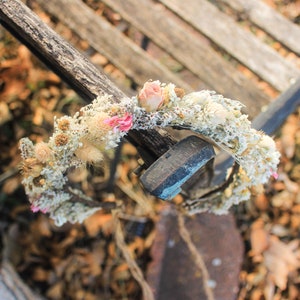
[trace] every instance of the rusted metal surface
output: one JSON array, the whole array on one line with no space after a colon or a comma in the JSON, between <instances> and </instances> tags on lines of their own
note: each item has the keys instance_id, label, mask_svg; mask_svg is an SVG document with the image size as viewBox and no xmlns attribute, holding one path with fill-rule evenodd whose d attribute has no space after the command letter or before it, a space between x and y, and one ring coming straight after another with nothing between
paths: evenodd
<instances>
[{"instance_id":1,"label":"rusted metal surface","mask_svg":"<svg viewBox=\"0 0 300 300\"><path fill-rule=\"evenodd\" d=\"M162 214L157 226L157 236L152 251L152 256L153 260L148 269L148 279L155 293L155 300L178 300L199 299L203 300L207 299L203 287L201 272L196 266L186 245L180 237L177 222L177 218L174 211L167 209ZM186 225L192 237L192 239L204 260L209 273L214 294L215 300L232 300L236 299L238 288L238 278L243 256L243 244L232 215L217 216L207 213L203 213L186 219Z\"/></svg>"}]
</instances>

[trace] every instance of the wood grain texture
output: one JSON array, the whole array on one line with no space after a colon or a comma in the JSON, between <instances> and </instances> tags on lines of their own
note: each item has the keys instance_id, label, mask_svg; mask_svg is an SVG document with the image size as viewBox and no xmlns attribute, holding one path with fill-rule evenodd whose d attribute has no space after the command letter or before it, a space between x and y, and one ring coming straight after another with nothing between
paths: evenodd
<instances>
[{"instance_id":1,"label":"wood grain texture","mask_svg":"<svg viewBox=\"0 0 300 300\"><path fill-rule=\"evenodd\" d=\"M87 41L93 48L106 57L119 69L123 71L127 76L133 79L137 83L141 85L150 79L156 80L157 79L163 82L172 82L188 91L193 89L178 76L150 56L136 44L123 34L115 27L102 17L95 14L96 13L80 0L53 0L49 1L35 0L43 9L67 26L83 39Z\"/></svg>"},{"instance_id":2,"label":"wood grain texture","mask_svg":"<svg viewBox=\"0 0 300 300\"><path fill-rule=\"evenodd\" d=\"M222 58L210 45L208 41L184 22L162 6L150 0L129 0L125 1L119 0L103 0L103 2L118 12L129 22L141 31L155 43L169 53L183 65L208 84L208 87L230 98L240 99L249 109L249 115L253 116L257 113L258 105L253 105L254 101L259 102L261 106L265 105L268 101L266 96L260 91L254 83L239 72L227 61Z\"/></svg>"},{"instance_id":3,"label":"wood grain texture","mask_svg":"<svg viewBox=\"0 0 300 300\"><path fill-rule=\"evenodd\" d=\"M53 30L49 27L36 15L26 6L20 0L0 0L0 18L1 24L20 40L37 56L75 90L79 94L86 100L92 100L98 95L105 93L111 94L115 97L115 101L125 96L107 77L104 73L100 72L89 60L68 43Z\"/></svg>"},{"instance_id":4,"label":"wood grain texture","mask_svg":"<svg viewBox=\"0 0 300 300\"><path fill-rule=\"evenodd\" d=\"M235 21L225 14L219 11L217 7L205 0L196 0L198 1L188 0L184 1L178 0L159 0L164 4L198 30L208 37L218 45L264 80L280 91L285 91L294 82L300 77L300 70L295 67L292 63L286 60L273 49L260 41L257 37L241 28Z\"/></svg>"},{"instance_id":5,"label":"wood grain texture","mask_svg":"<svg viewBox=\"0 0 300 300\"><path fill-rule=\"evenodd\" d=\"M26 6L20 0L0 0L0 22L6 28L16 37L21 41L44 63L66 82L81 96L88 101L92 101L96 96L106 93L114 96L112 101L118 101L126 95L120 90L107 77L86 58L48 26L44 23ZM131 140L138 141L139 148L150 149L154 157L158 157L162 154L161 149L153 141L160 140L160 145L165 144L170 145L170 139L166 134L161 134L165 131L161 129L159 134L157 130L147 131L129 131L128 136ZM169 148L166 146L165 152Z\"/></svg>"},{"instance_id":6,"label":"wood grain texture","mask_svg":"<svg viewBox=\"0 0 300 300\"><path fill-rule=\"evenodd\" d=\"M269 135L274 135L278 129L282 126L288 116L296 111L300 106L300 79L298 79L291 87L279 96L276 100L271 103L265 111L259 114L255 118L252 123L253 128L263 131Z\"/></svg>"},{"instance_id":7,"label":"wood grain texture","mask_svg":"<svg viewBox=\"0 0 300 300\"><path fill-rule=\"evenodd\" d=\"M238 12L242 14L243 18L249 19L252 23L256 25L262 29L281 43L294 52L300 56L300 29L299 25L293 23L266 4L260 0L218 0L226 4Z\"/></svg>"}]
</instances>

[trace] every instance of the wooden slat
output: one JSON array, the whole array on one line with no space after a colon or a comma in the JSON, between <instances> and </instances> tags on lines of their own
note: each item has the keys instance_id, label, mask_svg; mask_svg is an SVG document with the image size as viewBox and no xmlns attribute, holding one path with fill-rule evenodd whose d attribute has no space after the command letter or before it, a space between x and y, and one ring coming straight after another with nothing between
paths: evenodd
<instances>
[{"instance_id":1,"label":"wooden slat","mask_svg":"<svg viewBox=\"0 0 300 300\"><path fill-rule=\"evenodd\" d=\"M81 96L86 100L92 100L99 95L106 93L114 96L114 100L117 101L126 96L107 78L108 77L88 61L89 60L80 53L53 30L43 23L41 19L19 0L0 0L0 23L31 50L39 58L75 90Z\"/></svg>"},{"instance_id":2,"label":"wooden slat","mask_svg":"<svg viewBox=\"0 0 300 300\"><path fill-rule=\"evenodd\" d=\"M227 97L239 99L249 108L248 114L252 116L258 113L259 108L254 102L262 106L268 102L266 96L248 79L235 69L232 65L217 54L202 37L193 30L185 23L161 5L149 0L125 0L103 0L103 2L121 14L121 16L136 27L157 44L204 81L213 89Z\"/></svg>"},{"instance_id":3,"label":"wooden slat","mask_svg":"<svg viewBox=\"0 0 300 300\"><path fill-rule=\"evenodd\" d=\"M282 126L286 119L289 115L296 111L296 109L300 107L300 78L291 87L279 96L276 100L271 103L265 111L256 116L257 117L253 120L252 127L265 132L270 135L272 135Z\"/></svg>"},{"instance_id":4,"label":"wooden slat","mask_svg":"<svg viewBox=\"0 0 300 300\"><path fill-rule=\"evenodd\" d=\"M250 20L254 24L255 24L288 48L300 56L300 27L290 21L271 7L266 4L260 0L217 0L226 4L238 12L243 14L243 16Z\"/></svg>"},{"instance_id":5,"label":"wooden slat","mask_svg":"<svg viewBox=\"0 0 300 300\"><path fill-rule=\"evenodd\" d=\"M0 0L0 23L11 33L28 47L36 56L74 89L84 100L91 101L99 95L106 94L112 95L112 101L116 102L127 96L120 90L108 79L106 75L94 66L89 60L62 38L53 30L48 26L35 14L25 5L19 0ZM133 141L137 148L146 151L149 155L155 159L164 153L173 143L166 132L162 129L158 130L154 129L146 131L137 131L133 130L128 132L128 138Z\"/></svg>"},{"instance_id":6,"label":"wooden slat","mask_svg":"<svg viewBox=\"0 0 300 300\"><path fill-rule=\"evenodd\" d=\"M217 9L218 8L205 0L188 0L184 1L180 0L160 0L160 1L217 44L267 82L280 91L286 90L300 75L300 71L291 63L287 61L274 50L263 43L251 33L244 30L231 18Z\"/></svg>"},{"instance_id":7,"label":"wooden slat","mask_svg":"<svg viewBox=\"0 0 300 300\"><path fill-rule=\"evenodd\" d=\"M64 24L70 28L83 39L88 41L91 46L110 60L114 65L125 73L128 77L133 78L135 82L141 85L146 81L150 79L158 79L164 82L172 82L188 91L192 91L192 87L190 86L150 56L138 46L103 18L95 14L94 11L87 6L80 0L54 0L48 1L40 0L36 0L39 5L49 13L57 18Z\"/></svg>"}]
</instances>

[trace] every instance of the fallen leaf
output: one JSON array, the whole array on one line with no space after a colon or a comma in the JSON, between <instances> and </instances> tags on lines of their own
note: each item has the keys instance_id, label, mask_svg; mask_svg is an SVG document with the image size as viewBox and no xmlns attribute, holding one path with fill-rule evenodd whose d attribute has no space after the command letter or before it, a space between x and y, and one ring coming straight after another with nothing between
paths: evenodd
<instances>
[{"instance_id":1,"label":"fallen leaf","mask_svg":"<svg viewBox=\"0 0 300 300\"><path fill-rule=\"evenodd\" d=\"M49 277L49 271L47 271L41 267L37 267L36 269L35 267L32 277L32 279L36 281L47 281Z\"/></svg>"},{"instance_id":2,"label":"fallen leaf","mask_svg":"<svg viewBox=\"0 0 300 300\"><path fill-rule=\"evenodd\" d=\"M264 292L265 300L272 300L274 299L275 289L275 285L273 280L270 280L269 276L268 278L267 276L266 284L264 288Z\"/></svg>"},{"instance_id":3,"label":"fallen leaf","mask_svg":"<svg viewBox=\"0 0 300 300\"><path fill-rule=\"evenodd\" d=\"M271 234L269 241L270 242L269 246L263 254L264 258L264 263L267 268L269 272L268 276L281 290L285 290L287 286L288 277L289 273L296 270L300 265L300 261L297 255L294 251L296 246L298 247L299 241L294 242L290 245L291 244L286 244L281 241L275 236Z\"/></svg>"},{"instance_id":4,"label":"fallen leaf","mask_svg":"<svg viewBox=\"0 0 300 300\"><path fill-rule=\"evenodd\" d=\"M282 190L284 191L277 193L279 194L274 195L271 201L273 207L275 207L280 208L284 210L288 210L292 208L294 202L294 198L295 198L294 194L290 192L287 190Z\"/></svg>"},{"instance_id":5,"label":"fallen leaf","mask_svg":"<svg viewBox=\"0 0 300 300\"><path fill-rule=\"evenodd\" d=\"M291 158L294 156L295 150L295 135L297 131L299 124L299 119L297 115L291 114L287 119L285 123L282 128L282 132L281 141L283 150L287 158Z\"/></svg>"},{"instance_id":6,"label":"fallen leaf","mask_svg":"<svg viewBox=\"0 0 300 300\"><path fill-rule=\"evenodd\" d=\"M63 299L62 294L63 296L63 291L64 287L63 286L63 282L57 282L57 283L53 285L48 289L47 293L47 297L51 299Z\"/></svg>"},{"instance_id":7,"label":"fallen leaf","mask_svg":"<svg viewBox=\"0 0 300 300\"><path fill-rule=\"evenodd\" d=\"M101 211L99 211L95 213L94 214L84 221L84 225L90 237L95 237L104 226L107 226L111 228L113 227L113 222L112 224L113 219L111 214L106 214Z\"/></svg>"},{"instance_id":8,"label":"fallen leaf","mask_svg":"<svg viewBox=\"0 0 300 300\"><path fill-rule=\"evenodd\" d=\"M46 237L50 237L52 236L51 225L48 218L44 215L40 215L31 225L31 229L35 234L36 236L37 234L39 239L41 237L39 236Z\"/></svg>"},{"instance_id":9,"label":"fallen leaf","mask_svg":"<svg viewBox=\"0 0 300 300\"><path fill-rule=\"evenodd\" d=\"M288 175L285 173L281 174L280 173L280 178L284 183L287 190L292 193L298 193L299 189L299 184L289 179Z\"/></svg>"},{"instance_id":10,"label":"fallen leaf","mask_svg":"<svg viewBox=\"0 0 300 300\"><path fill-rule=\"evenodd\" d=\"M262 211L266 211L268 209L269 205L269 201L267 197L264 193L261 193L256 196L254 202L255 200L255 205L258 209Z\"/></svg>"},{"instance_id":11,"label":"fallen leaf","mask_svg":"<svg viewBox=\"0 0 300 300\"><path fill-rule=\"evenodd\" d=\"M10 110L8 106L5 102L0 102L0 126L9 121L12 119L12 113L11 115Z\"/></svg>"},{"instance_id":12,"label":"fallen leaf","mask_svg":"<svg viewBox=\"0 0 300 300\"><path fill-rule=\"evenodd\" d=\"M266 250L269 245L269 235L267 231L265 230L264 225L264 221L261 219L259 219L253 223L251 227L250 239L251 243L251 255L255 256L260 255Z\"/></svg>"},{"instance_id":13,"label":"fallen leaf","mask_svg":"<svg viewBox=\"0 0 300 300\"><path fill-rule=\"evenodd\" d=\"M17 177L11 177L13 178L6 179L6 180L3 185L2 189L2 193L3 192L8 195L13 193L20 185L20 179Z\"/></svg>"}]
</instances>

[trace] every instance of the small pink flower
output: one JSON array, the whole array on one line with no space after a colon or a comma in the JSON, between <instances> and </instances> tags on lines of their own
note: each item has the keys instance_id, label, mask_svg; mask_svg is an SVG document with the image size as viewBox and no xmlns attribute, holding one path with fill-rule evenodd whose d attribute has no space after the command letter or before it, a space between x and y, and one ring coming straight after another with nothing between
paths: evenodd
<instances>
[{"instance_id":1,"label":"small pink flower","mask_svg":"<svg viewBox=\"0 0 300 300\"><path fill-rule=\"evenodd\" d=\"M162 106L164 100L163 97L163 90L161 86L159 81L149 81L144 84L144 85L138 96L139 102L141 106L141 107L145 108L147 112L155 111L156 110Z\"/></svg>"},{"instance_id":2,"label":"small pink flower","mask_svg":"<svg viewBox=\"0 0 300 300\"><path fill-rule=\"evenodd\" d=\"M114 116L103 121L104 123L109 125L110 126L115 129L118 129L125 132L129 131L133 124L132 115L131 115L126 112L124 116L123 117L115 116Z\"/></svg>"},{"instance_id":3,"label":"small pink flower","mask_svg":"<svg viewBox=\"0 0 300 300\"><path fill-rule=\"evenodd\" d=\"M279 177L278 173L275 171L273 171L271 175L272 175L275 180L277 180Z\"/></svg>"},{"instance_id":4,"label":"small pink flower","mask_svg":"<svg viewBox=\"0 0 300 300\"><path fill-rule=\"evenodd\" d=\"M39 207L35 206L32 204L31 204L30 208L32 212L36 213L37 212L40 210Z\"/></svg>"},{"instance_id":5,"label":"small pink flower","mask_svg":"<svg viewBox=\"0 0 300 300\"><path fill-rule=\"evenodd\" d=\"M48 209L47 208L43 209L41 209L33 204L31 204L30 208L33 213L35 213L41 211L43 213L47 213L48 211Z\"/></svg>"}]
</instances>

